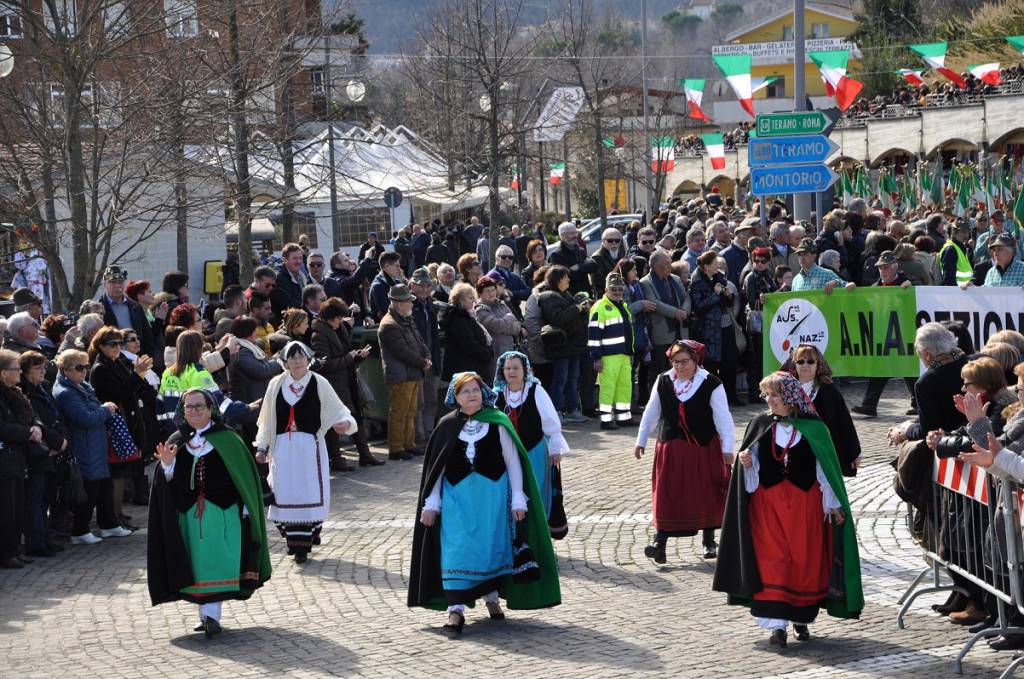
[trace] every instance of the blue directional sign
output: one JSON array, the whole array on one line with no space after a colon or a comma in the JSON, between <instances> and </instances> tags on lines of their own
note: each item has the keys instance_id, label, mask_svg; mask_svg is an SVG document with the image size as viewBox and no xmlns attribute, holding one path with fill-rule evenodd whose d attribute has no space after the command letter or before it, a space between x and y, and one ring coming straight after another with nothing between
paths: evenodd
<instances>
[{"instance_id":1,"label":"blue directional sign","mask_svg":"<svg viewBox=\"0 0 1024 679\"><path fill-rule=\"evenodd\" d=\"M814 193L824 191L838 179L838 175L829 167L821 163L811 164L756 168L751 168L751 193L756 196L774 195L800 193Z\"/></svg>"},{"instance_id":2,"label":"blue directional sign","mask_svg":"<svg viewBox=\"0 0 1024 679\"><path fill-rule=\"evenodd\" d=\"M750 139L748 145L748 162L750 167L761 167L771 165L783 165L819 163L824 161L839 149L839 145L824 135L800 135L780 137L755 137Z\"/></svg>"}]
</instances>

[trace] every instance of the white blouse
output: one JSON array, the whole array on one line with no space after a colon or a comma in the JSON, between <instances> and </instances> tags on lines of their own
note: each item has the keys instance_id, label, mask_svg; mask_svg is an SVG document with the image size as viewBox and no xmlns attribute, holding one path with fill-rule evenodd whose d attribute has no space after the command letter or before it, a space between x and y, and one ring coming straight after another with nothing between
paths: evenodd
<instances>
[{"instance_id":1,"label":"white blouse","mask_svg":"<svg viewBox=\"0 0 1024 679\"><path fill-rule=\"evenodd\" d=\"M535 401L540 417L542 430L548 441L548 455L564 455L571 452L562 432L561 421L548 393L539 383L528 383L522 391L511 391L507 388L502 391L508 406L516 408L526 401L530 388L535 390Z\"/></svg>"},{"instance_id":2,"label":"white blouse","mask_svg":"<svg viewBox=\"0 0 1024 679\"><path fill-rule=\"evenodd\" d=\"M826 477L820 464L816 462L816 478L823 494L823 508L826 512L831 509L841 508L841 504L838 500ZM751 455L753 463L752 467L744 470L745 490L749 493L755 492L759 485L759 458L756 443L751 449ZM794 432L793 426L779 422L775 428L775 441L778 446L795 445L803 438L799 431ZM789 442L792 436L792 443Z\"/></svg>"},{"instance_id":3,"label":"white blouse","mask_svg":"<svg viewBox=\"0 0 1024 679\"><path fill-rule=\"evenodd\" d=\"M201 429L196 431L192 438L180 445L187 446L190 453L196 458L200 458L213 451L213 446L206 439L203 434L213 426L212 420L206 426ZM173 477L173 473L177 457L175 457L168 466L162 463L160 463L166 479L170 481Z\"/></svg>"},{"instance_id":4,"label":"white blouse","mask_svg":"<svg viewBox=\"0 0 1024 679\"><path fill-rule=\"evenodd\" d=\"M527 511L528 498L523 491L523 476L517 448L506 428L498 425L498 432L502 455L506 468L512 495L511 509ZM466 456L471 463L475 459L476 451L476 442L485 437L492 425L471 420L467 424L471 422L484 425L478 430L473 433L472 429L475 425L471 425L468 433L465 424L459 435L459 439L467 443ZM443 468L429 495L424 502L423 510L429 510L435 512L441 512L442 486L444 475Z\"/></svg>"},{"instance_id":5,"label":"white blouse","mask_svg":"<svg viewBox=\"0 0 1024 679\"><path fill-rule=\"evenodd\" d=\"M729 409L728 399L723 385L719 385L712 391L710 402L714 424L720 439L723 455L732 454L735 443L735 425ZM635 446L645 448L650 435L658 425L661 417L661 405L657 387L651 391L649 400L641 420ZM684 404L695 394L709 374L705 368L698 368L693 379L688 386L676 378L673 383L678 400ZM670 370L663 374L672 375L674 371Z\"/></svg>"}]
</instances>

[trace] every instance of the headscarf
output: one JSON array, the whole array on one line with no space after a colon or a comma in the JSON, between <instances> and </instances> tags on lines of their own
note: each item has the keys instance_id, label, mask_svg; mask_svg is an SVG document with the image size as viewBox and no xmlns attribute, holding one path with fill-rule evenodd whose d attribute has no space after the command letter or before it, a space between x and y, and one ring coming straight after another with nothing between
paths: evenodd
<instances>
[{"instance_id":1,"label":"headscarf","mask_svg":"<svg viewBox=\"0 0 1024 679\"><path fill-rule=\"evenodd\" d=\"M704 361L705 351L705 345L694 340L686 339L674 342L666 351L666 357L670 359L679 346L684 346L693 354L698 366L702 366Z\"/></svg>"},{"instance_id":2,"label":"headscarf","mask_svg":"<svg viewBox=\"0 0 1024 679\"><path fill-rule=\"evenodd\" d=\"M817 371L814 379L820 384L828 384L832 383L832 372L830 367L821 352L814 344L802 343L792 349L789 356L780 369L782 372L786 372L799 379L795 362L797 352L803 349L808 349L812 351L817 361Z\"/></svg>"},{"instance_id":3,"label":"headscarf","mask_svg":"<svg viewBox=\"0 0 1024 679\"><path fill-rule=\"evenodd\" d=\"M478 373L471 371L454 373L451 379L448 391L445 400L445 405L449 407L457 407L457 403L455 397L456 392L471 381L478 381L481 388L483 400L483 407L490 407L494 405L497 397L496 393L489 387L485 383Z\"/></svg>"},{"instance_id":4,"label":"headscarf","mask_svg":"<svg viewBox=\"0 0 1024 679\"><path fill-rule=\"evenodd\" d=\"M529 358L521 352L512 350L505 352L498 357L496 370L493 382L493 389L496 393L500 392L508 386L503 374L504 365L508 358L519 358L524 366L524 377L526 385L532 383L536 384L540 382L534 375L532 367Z\"/></svg>"},{"instance_id":5,"label":"headscarf","mask_svg":"<svg viewBox=\"0 0 1024 679\"><path fill-rule=\"evenodd\" d=\"M287 369L286 361L286 357L294 346L299 346L311 364L314 359L315 355L312 349L302 342L296 340L292 340L287 343L280 351L277 356L277 360L283 368Z\"/></svg>"},{"instance_id":6,"label":"headscarf","mask_svg":"<svg viewBox=\"0 0 1024 679\"><path fill-rule=\"evenodd\" d=\"M807 415L816 416L817 413L813 405L798 379L789 373L781 371L775 371L772 376L780 379L779 392L784 404L796 407L800 414Z\"/></svg>"}]
</instances>

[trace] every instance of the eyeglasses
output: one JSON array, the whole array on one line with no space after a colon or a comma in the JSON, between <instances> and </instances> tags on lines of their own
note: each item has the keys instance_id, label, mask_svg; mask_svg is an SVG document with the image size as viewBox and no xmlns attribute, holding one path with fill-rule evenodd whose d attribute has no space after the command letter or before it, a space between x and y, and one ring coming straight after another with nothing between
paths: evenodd
<instances>
[{"instance_id":1,"label":"eyeglasses","mask_svg":"<svg viewBox=\"0 0 1024 679\"><path fill-rule=\"evenodd\" d=\"M639 242L642 245L652 245L656 242L652 240L644 240Z\"/></svg>"},{"instance_id":2,"label":"eyeglasses","mask_svg":"<svg viewBox=\"0 0 1024 679\"><path fill-rule=\"evenodd\" d=\"M323 268L324 264L322 262L314 263L315 262L311 262L307 264L309 268Z\"/></svg>"},{"instance_id":3,"label":"eyeglasses","mask_svg":"<svg viewBox=\"0 0 1024 679\"><path fill-rule=\"evenodd\" d=\"M814 365L816 364L816 360L801 359L794 361L798 365Z\"/></svg>"},{"instance_id":4,"label":"eyeglasses","mask_svg":"<svg viewBox=\"0 0 1024 679\"><path fill-rule=\"evenodd\" d=\"M187 404L183 406L183 410L189 412L203 412L201 411L209 410L209 406L204 403L202 404Z\"/></svg>"},{"instance_id":5,"label":"eyeglasses","mask_svg":"<svg viewBox=\"0 0 1024 679\"><path fill-rule=\"evenodd\" d=\"M140 341L138 337L136 336L130 336L132 337L127 337L125 340L126 343L133 343L138 342Z\"/></svg>"},{"instance_id":6,"label":"eyeglasses","mask_svg":"<svg viewBox=\"0 0 1024 679\"><path fill-rule=\"evenodd\" d=\"M513 255L500 255L496 257L498 258L496 259L503 260L509 260L513 259Z\"/></svg>"},{"instance_id":7,"label":"eyeglasses","mask_svg":"<svg viewBox=\"0 0 1024 679\"><path fill-rule=\"evenodd\" d=\"M754 264L766 264L770 261L768 259L758 258L754 258L753 260Z\"/></svg>"},{"instance_id":8,"label":"eyeglasses","mask_svg":"<svg viewBox=\"0 0 1024 679\"><path fill-rule=\"evenodd\" d=\"M71 369L77 372L83 372L87 371L89 367L88 364L80 364L72 366L71 365Z\"/></svg>"},{"instance_id":9,"label":"eyeglasses","mask_svg":"<svg viewBox=\"0 0 1024 679\"><path fill-rule=\"evenodd\" d=\"M621 239L604 239L605 241L606 242L614 244L617 244L621 242Z\"/></svg>"},{"instance_id":10,"label":"eyeglasses","mask_svg":"<svg viewBox=\"0 0 1024 679\"><path fill-rule=\"evenodd\" d=\"M22 372L20 366L15 366L13 367L0 369L0 370L5 371L18 372L18 373Z\"/></svg>"},{"instance_id":11,"label":"eyeglasses","mask_svg":"<svg viewBox=\"0 0 1024 679\"><path fill-rule=\"evenodd\" d=\"M123 346L126 342L123 340L118 340L110 340L100 343L104 346L111 346L109 347L118 346Z\"/></svg>"}]
</instances>

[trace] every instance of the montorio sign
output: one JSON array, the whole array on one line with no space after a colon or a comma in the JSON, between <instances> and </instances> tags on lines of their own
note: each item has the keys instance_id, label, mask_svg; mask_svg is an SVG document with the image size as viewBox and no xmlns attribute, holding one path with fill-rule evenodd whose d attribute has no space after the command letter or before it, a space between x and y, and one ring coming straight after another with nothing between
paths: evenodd
<instances>
[{"instance_id":1,"label":"montorio sign","mask_svg":"<svg viewBox=\"0 0 1024 679\"><path fill-rule=\"evenodd\" d=\"M778 63L784 61L793 59L795 55L794 41L778 41L774 42L750 43L718 45L712 47L712 55L717 56L740 55L751 55L754 64ZM856 44L843 38L806 39L805 44L806 52L838 50L849 50L852 58L860 58L861 54ZM810 58L805 59L810 64Z\"/></svg>"},{"instance_id":2,"label":"montorio sign","mask_svg":"<svg viewBox=\"0 0 1024 679\"><path fill-rule=\"evenodd\" d=\"M922 367L915 354L913 344L916 328L927 322L957 321L963 323L976 348L983 346L991 335L1002 329L1024 330L1024 295L1020 288L969 288L927 286L906 288L888 288L876 287L835 291L827 296L821 290L768 294L764 306L764 366L766 371L777 369L798 344L807 343L817 346L836 375L901 377L918 375Z\"/></svg>"}]
</instances>

